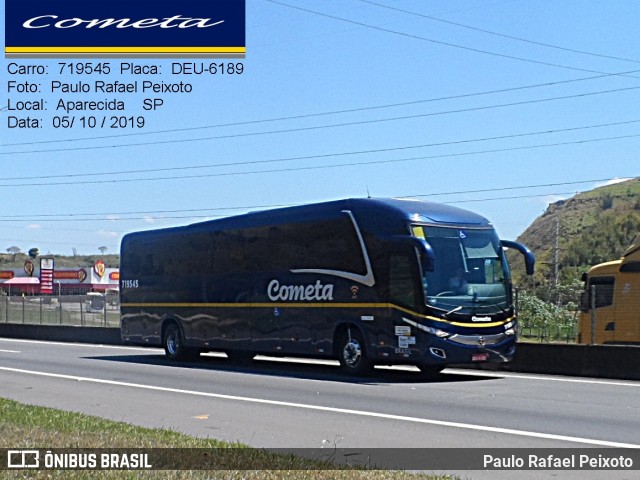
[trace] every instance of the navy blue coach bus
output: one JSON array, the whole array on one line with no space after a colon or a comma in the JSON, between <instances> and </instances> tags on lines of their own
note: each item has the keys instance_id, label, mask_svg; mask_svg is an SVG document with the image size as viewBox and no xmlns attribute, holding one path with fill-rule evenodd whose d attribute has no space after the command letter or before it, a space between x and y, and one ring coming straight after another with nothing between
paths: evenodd
<instances>
[{"instance_id":1,"label":"navy blue coach bus","mask_svg":"<svg viewBox=\"0 0 640 480\"><path fill-rule=\"evenodd\" d=\"M428 202L388 199L350 199L253 213L179 227L127 234L121 244L121 334L125 343L164 347L167 357L178 360L192 358L205 351L223 351L233 361L248 361L258 354L277 356L301 356L338 359L344 371L363 376L376 364L412 364L433 375L449 364L510 361L514 353L517 328L512 287L504 246L522 252L529 274L533 273L535 258L521 243L500 240L490 222L482 216L459 208Z\"/></svg>"}]
</instances>

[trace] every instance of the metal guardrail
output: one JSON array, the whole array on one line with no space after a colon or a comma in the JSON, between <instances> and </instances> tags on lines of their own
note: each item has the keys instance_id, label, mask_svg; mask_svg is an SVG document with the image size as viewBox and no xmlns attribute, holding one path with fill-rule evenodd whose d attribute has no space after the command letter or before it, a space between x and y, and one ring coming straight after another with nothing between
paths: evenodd
<instances>
[{"instance_id":1,"label":"metal guardrail","mask_svg":"<svg viewBox=\"0 0 640 480\"><path fill-rule=\"evenodd\" d=\"M91 293L84 295L36 296L0 296L0 323L43 325L90 326L97 327L120 327L119 297L117 293L104 295ZM525 315L521 315L519 319L519 337L525 342L554 343L575 343L578 332L578 311L565 314L556 318L544 317L529 318Z\"/></svg>"},{"instance_id":2,"label":"metal guardrail","mask_svg":"<svg viewBox=\"0 0 640 480\"><path fill-rule=\"evenodd\" d=\"M0 296L0 323L46 325L120 327L119 294L109 294L105 295L92 293L85 295L37 296Z\"/></svg>"}]
</instances>

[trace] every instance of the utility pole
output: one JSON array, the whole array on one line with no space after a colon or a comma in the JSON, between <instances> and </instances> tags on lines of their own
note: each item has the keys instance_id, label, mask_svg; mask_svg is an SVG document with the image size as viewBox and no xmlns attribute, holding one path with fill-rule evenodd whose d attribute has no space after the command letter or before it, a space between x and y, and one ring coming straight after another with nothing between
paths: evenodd
<instances>
[{"instance_id":1,"label":"utility pole","mask_svg":"<svg viewBox=\"0 0 640 480\"><path fill-rule=\"evenodd\" d=\"M559 282L559 241L560 223L557 217L554 220L555 231L554 250L554 285L557 289Z\"/></svg>"},{"instance_id":2,"label":"utility pole","mask_svg":"<svg viewBox=\"0 0 640 480\"><path fill-rule=\"evenodd\" d=\"M559 246L560 226L560 222L557 216L553 219L554 229L554 240L552 266L553 267L552 274L553 276L550 282L549 290L551 291L553 287L553 295L549 295L551 302L554 294L556 297L556 304L559 305L560 303L560 298L558 290L559 284Z\"/></svg>"}]
</instances>

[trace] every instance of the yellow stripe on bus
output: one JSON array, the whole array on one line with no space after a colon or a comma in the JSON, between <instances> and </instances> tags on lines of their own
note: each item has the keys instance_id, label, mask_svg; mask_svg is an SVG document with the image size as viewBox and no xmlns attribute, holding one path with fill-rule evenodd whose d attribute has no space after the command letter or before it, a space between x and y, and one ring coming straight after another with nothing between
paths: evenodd
<instances>
[{"instance_id":1,"label":"yellow stripe on bus","mask_svg":"<svg viewBox=\"0 0 640 480\"><path fill-rule=\"evenodd\" d=\"M445 323L450 325L474 328L481 328L501 326L513 320L515 317L510 317L504 320L492 322L465 323L450 321L440 318L422 314L406 308L390 303L303 303L279 302L257 303L134 303L122 303L121 307L132 308L223 308L353 308L394 309L419 318Z\"/></svg>"},{"instance_id":2,"label":"yellow stripe on bus","mask_svg":"<svg viewBox=\"0 0 640 480\"><path fill-rule=\"evenodd\" d=\"M148 46L132 47L107 46L105 47L47 47L43 46L35 47L15 47L7 46L4 53L30 53L34 54L53 53L196 53L205 54L207 53L246 54L246 47L204 47L200 46L184 47L152 47Z\"/></svg>"}]
</instances>

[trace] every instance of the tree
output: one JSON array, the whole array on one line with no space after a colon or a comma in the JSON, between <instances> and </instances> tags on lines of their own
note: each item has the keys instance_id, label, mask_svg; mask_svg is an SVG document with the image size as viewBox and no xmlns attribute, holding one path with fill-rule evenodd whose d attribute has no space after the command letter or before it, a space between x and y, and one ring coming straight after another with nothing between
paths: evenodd
<instances>
[{"instance_id":1,"label":"tree","mask_svg":"<svg viewBox=\"0 0 640 480\"><path fill-rule=\"evenodd\" d=\"M614 199L613 195L610 193L605 193L601 199L601 206L603 210L607 210L612 208Z\"/></svg>"},{"instance_id":2,"label":"tree","mask_svg":"<svg viewBox=\"0 0 640 480\"><path fill-rule=\"evenodd\" d=\"M518 320L522 337L538 337L539 339L548 341L552 339L567 341L574 338L575 333L577 326L577 303L569 301L564 307L556 305L541 299L531 293L521 290L518 295Z\"/></svg>"},{"instance_id":3,"label":"tree","mask_svg":"<svg viewBox=\"0 0 640 480\"><path fill-rule=\"evenodd\" d=\"M33 259L36 259L39 254L39 249L34 247L35 248L31 248L28 252L29 257Z\"/></svg>"},{"instance_id":4,"label":"tree","mask_svg":"<svg viewBox=\"0 0 640 480\"><path fill-rule=\"evenodd\" d=\"M109 248L105 246L102 246L98 247L98 249L101 253L103 256L104 254L108 249Z\"/></svg>"},{"instance_id":5,"label":"tree","mask_svg":"<svg viewBox=\"0 0 640 480\"><path fill-rule=\"evenodd\" d=\"M18 255L21 251L22 250L18 247L16 246L12 246L6 249L6 250L8 253L13 255L13 261L17 260L16 259L17 253Z\"/></svg>"}]
</instances>

